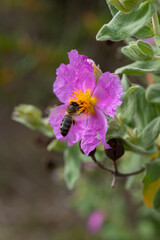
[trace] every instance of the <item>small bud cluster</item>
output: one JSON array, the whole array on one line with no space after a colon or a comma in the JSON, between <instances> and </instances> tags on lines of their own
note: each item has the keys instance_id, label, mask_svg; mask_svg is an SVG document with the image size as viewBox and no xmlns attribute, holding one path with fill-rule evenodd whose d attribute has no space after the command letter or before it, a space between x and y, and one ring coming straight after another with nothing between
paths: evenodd
<instances>
[{"instance_id":1,"label":"small bud cluster","mask_svg":"<svg viewBox=\"0 0 160 240\"><path fill-rule=\"evenodd\" d=\"M109 0L109 2L119 10L123 12L128 13L138 7L139 7L140 4L146 0Z\"/></svg>"}]
</instances>

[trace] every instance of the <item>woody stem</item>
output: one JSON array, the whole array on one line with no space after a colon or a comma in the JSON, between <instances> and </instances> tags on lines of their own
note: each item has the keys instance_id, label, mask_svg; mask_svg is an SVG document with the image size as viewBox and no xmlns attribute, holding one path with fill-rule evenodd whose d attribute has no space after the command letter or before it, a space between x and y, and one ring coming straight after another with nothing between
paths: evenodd
<instances>
[{"instance_id":1,"label":"woody stem","mask_svg":"<svg viewBox=\"0 0 160 240\"><path fill-rule=\"evenodd\" d=\"M143 167L140 169L139 170L128 173L122 173L118 171L117 166L115 161L114 164L114 168L115 170L110 169L104 166L103 164L96 160L95 156L94 155L90 157L92 158L92 159L98 167L104 170L109 172L115 176L118 177L126 177L138 174L144 171L145 169L145 167Z\"/></svg>"}]
</instances>

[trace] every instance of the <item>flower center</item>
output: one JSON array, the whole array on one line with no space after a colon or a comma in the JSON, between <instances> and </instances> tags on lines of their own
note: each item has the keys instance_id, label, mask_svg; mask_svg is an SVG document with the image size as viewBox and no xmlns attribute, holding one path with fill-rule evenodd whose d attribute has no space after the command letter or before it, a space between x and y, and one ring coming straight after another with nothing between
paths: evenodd
<instances>
[{"instance_id":1,"label":"flower center","mask_svg":"<svg viewBox=\"0 0 160 240\"><path fill-rule=\"evenodd\" d=\"M83 94L83 91L81 90L76 89L76 91L72 91L72 93L70 99L69 98L69 103L74 102L75 102L79 105L80 109L79 108L79 113L89 114L93 114L94 112L94 106L97 102L97 99L96 98L91 96L90 90L86 90Z\"/></svg>"}]
</instances>

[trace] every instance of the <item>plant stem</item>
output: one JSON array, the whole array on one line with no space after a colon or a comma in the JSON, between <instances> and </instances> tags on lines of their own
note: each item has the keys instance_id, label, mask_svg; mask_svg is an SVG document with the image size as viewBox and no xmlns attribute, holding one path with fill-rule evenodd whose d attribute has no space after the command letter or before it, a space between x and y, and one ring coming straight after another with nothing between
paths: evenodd
<instances>
[{"instance_id":1,"label":"plant stem","mask_svg":"<svg viewBox=\"0 0 160 240\"><path fill-rule=\"evenodd\" d=\"M104 170L109 172L114 175L114 176L111 186L114 187L116 180L115 176L116 177L126 177L138 174L144 171L145 169L145 167L142 168L136 171L135 171L128 173L123 173L119 172L117 167L116 162L112 162L114 163L114 168L115 170L110 169L104 166L103 164L96 160L95 156L93 156L95 155L91 156L92 160L95 162L98 167Z\"/></svg>"}]
</instances>

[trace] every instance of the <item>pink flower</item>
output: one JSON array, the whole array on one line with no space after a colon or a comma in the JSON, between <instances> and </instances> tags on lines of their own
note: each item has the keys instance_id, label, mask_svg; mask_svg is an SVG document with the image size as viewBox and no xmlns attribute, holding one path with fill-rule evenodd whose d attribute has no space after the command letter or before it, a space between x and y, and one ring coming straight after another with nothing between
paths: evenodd
<instances>
[{"instance_id":1,"label":"pink flower","mask_svg":"<svg viewBox=\"0 0 160 240\"><path fill-rule=\"evenodd\" d=\"M53 110L49 119L50 125L53 127L55 135L58 140L64 141L68 140L68 145L71 146L75 143L81 140L81 148L86 155L96 148L100 141L106 148L110 148L105 140L108 127L107 120L105 114L113 118L116 112L116 107L122 103L121 98L123 90L118 76L108 72L102 73L96 66L92 60L86 58L86 56L78 54L77 50L71 50L68 54L70 63L66 65L62 63L56 72L57 76L53 86L53 91L59 99L63 104L63 105L57 107ZM75 102L79 105L78 116L74 116L75 124L72 124L70 129L68 133L65 137L61 135L60 126L63 118L66 113L66 110L70 103Z\"/></svg>"},{"instance_id":2,"label":"pink flower","mask_svg":"<svg viewBox=\"0 0 160 240\"><path fill-rule=\"evenodd\" d=\"M89 217L87 222L87 226L88 230L92 233L96 233L100 230L105 219L105 215L103 211L99 210L95 210L95 211L91 213Z\"/></svg>"},{"instance_id":3,"label":"pink flower","mask_svg":"<svg viewBox=\"0 0 160 240\"><path fill-rule=\"evenodd\" d=\"M151 38L145 39L141 39L141 40L146 42L152 45L154 45L154 38L153 37Z\"/></svg>"}]
</instances>

